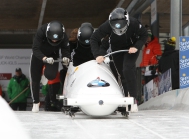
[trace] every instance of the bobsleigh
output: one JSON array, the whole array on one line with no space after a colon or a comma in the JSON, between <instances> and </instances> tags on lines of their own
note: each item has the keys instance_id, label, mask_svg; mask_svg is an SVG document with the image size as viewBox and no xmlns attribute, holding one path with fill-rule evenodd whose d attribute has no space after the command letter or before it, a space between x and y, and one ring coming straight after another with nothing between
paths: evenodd
<instances>
[{"instance_id":1,"label":"bobsleigh","mask_svg":"<svg viewBox=\"0 0 189 139\"><path fill-rule=\"evenodd\" d=\"M110 115L116 111L121 112L122 116L128 117L129 114L127 105L133 105L134 103L134 98L132 97L125 97L123 92L122 85L118 84L118 83L111 70L108 63L106 63L98 64L95 60L91 60L91 61L86 62L76 67L74 67L72 62L69 63L67 74L64 83L63 91L63 95L61 95L57 96L57 99L63 99L63 106L62 110L71 116L75 116L74 113L81 111L86 114L92 116L105 116Z\"/></svg>"}]
</instances>

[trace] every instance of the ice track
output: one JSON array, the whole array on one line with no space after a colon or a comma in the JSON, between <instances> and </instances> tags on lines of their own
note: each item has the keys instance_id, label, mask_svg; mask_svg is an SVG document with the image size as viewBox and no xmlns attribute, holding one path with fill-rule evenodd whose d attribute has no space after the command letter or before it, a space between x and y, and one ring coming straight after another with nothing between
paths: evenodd
<instances>
[{"instance_id":1,"label":"ice track","mask_svg":"<svg viewBox=\"0 0 189 139\"><path fill-rule=\"evenodd\" d=\"M184 112L180 111L170 110L144 110L146 111L141 111L137 113L131 113L129 119L126 119L119 114L105 117L97 118L87 116L82 113L78 113L74 119L71 119L68 115L64 115L64 114L60 112L56 113L52 112L46 112L40 111L40 113L22 112L16 112L16 114L25 128L27 132L28 132L32 139L174 139L189 139L189 113Z\"/></svg>"},{"instance_id":2,"label":"ice track","mask_svg":"<svg viewBox=\"0 0 189 139\"><path fill-rule=\"evenodd\" d=\"M13 112L9 107L5 101L0 97L0 139L9 139L13 138L26 139L89 139L189 139L189 89L176 90L171 91L152 99L145 103L139 106L140 109L138 113L132 113L129 115L129 119L122 117L120 113L113 115L97 118L85 115L81 112L76 114L75 118L73 119L69 116L64 114L61 112L49 112L41 111L38 113L32 113L31 111L21 112Z\"/></svg>"}]
</instances>

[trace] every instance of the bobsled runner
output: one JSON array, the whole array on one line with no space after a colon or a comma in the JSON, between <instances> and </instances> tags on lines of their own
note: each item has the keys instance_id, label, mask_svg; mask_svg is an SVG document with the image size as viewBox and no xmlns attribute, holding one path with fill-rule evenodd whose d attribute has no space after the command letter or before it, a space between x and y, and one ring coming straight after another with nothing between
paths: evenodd
<instances>
[{"instance_id":1,"label":"bobsled runner","mask_svg":"<svg viewBox=\"0 0 189 139\"><path fill-rule=\"evenodd\" d=\"M62 110L71 116L75 116L74 114L79 111L81 111L88 115L93 116L105 116L110 115L116 111L121 112L122 116L128 117L129 113L126 109L128 105L133 105L134 103L134 98L132 97L125 97L124 94L122 87L117 81L112 73L108 63L106 63L98 64L95 60L91 60L91 61L86 62L76 67L74 67L72 62L69 63L67 74L64 83L63 91L63 95L61 95L57 96L57 99L63 99L63 106Z\"/></svg>"}]
</instances>

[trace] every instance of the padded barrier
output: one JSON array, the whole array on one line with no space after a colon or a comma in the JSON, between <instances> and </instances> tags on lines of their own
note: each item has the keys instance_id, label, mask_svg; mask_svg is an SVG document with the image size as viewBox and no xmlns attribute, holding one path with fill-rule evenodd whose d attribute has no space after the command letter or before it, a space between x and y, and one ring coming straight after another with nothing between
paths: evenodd
<instances>
[{"instance_id":1,"label":"padded barrier","mask_svg":"<svg viewBox=\"0 0 189 139\"><path fill-rule=\"evenodd\" d=\"M139 105L139 110L160 110L164 109L183 110L189 111L189 88L185 88L187 89L182 89L174 90L167 92L154 98L152 98L146 102L142 103L144 104Z\"/></svg>"}]
</instances>

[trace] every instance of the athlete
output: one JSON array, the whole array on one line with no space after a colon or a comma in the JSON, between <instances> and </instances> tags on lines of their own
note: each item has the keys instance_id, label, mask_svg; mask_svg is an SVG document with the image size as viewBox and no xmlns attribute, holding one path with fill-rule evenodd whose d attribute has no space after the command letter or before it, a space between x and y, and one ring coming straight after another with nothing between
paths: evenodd
<instances>
[{"instance_id":1,"label":"athlete","mask_svg":"<svg viewBox=\"0 0 189 139\"><path fill-rule=\"evenodd\" d=\"M75 35L77 35L77 38L72 35L71 36L73 37L71 37L69 42L70 46L71 53L73 62L73 66L77 66L83 63L94 59L94 57L91 51L90 40L90 38L93 32L94 32L94 28L93 28L91 23L85 22L84 24L83 22ZM74 29L72 34L74 33L76 29ZM73 39L74 38L76 39Z\"/></svg>"},{"instance_id":2,"label":"athlete","mask_svg":"<svg viewBox=\"0 0 189 139\"><path fill-rule=\"evenodd\" d=\"M65 29L62 23L58 21L53 21L51 22L43 25L38 29L33 42L32 50L33 52L31 58L30 71L31 89L33 100L33 105L32 112L38 112L39 110L39 95L41 75L44 64L45 66L44 75L48 80L52 80L55 79L58 71L58 65L60 65L56 62L55 64L54 62L58 57L59 59L59 50L61 50L61 52L63 59L63 63L64 65L68 65L70 60L70 51L69 47L68 38L65 32Z\"/></svg>"},{"instance_id":3,"label":"athlete","mask_svg":"<svg viewBox=\"0 0 189 139\"><path fill-rule=\"evenodd\" d=\"M128 91L130 95L130 96L135 98L135 103L137 103L136 98L137 98L136 65L136 61L139 55L139 51L146 42L148 37L147 30L141 24L138 20L134 18L129 16L128 12L122 8L116 8L111 12L109 16L109 20L105 21L93 34L90 41L91 45L92 52L98 63L102 63L105 59L104 56L106 53L107 48L102 46L99 46L99 41L106 36L110 36L110 40L111 50L114 51L128 49L128 52L123 53L119 53L112 55L116 68L121 76L122 84L124 88L125 97L126 96L128 96ZM104 52L104 54L101 53Z\"/></svg>"}]
</instances>

